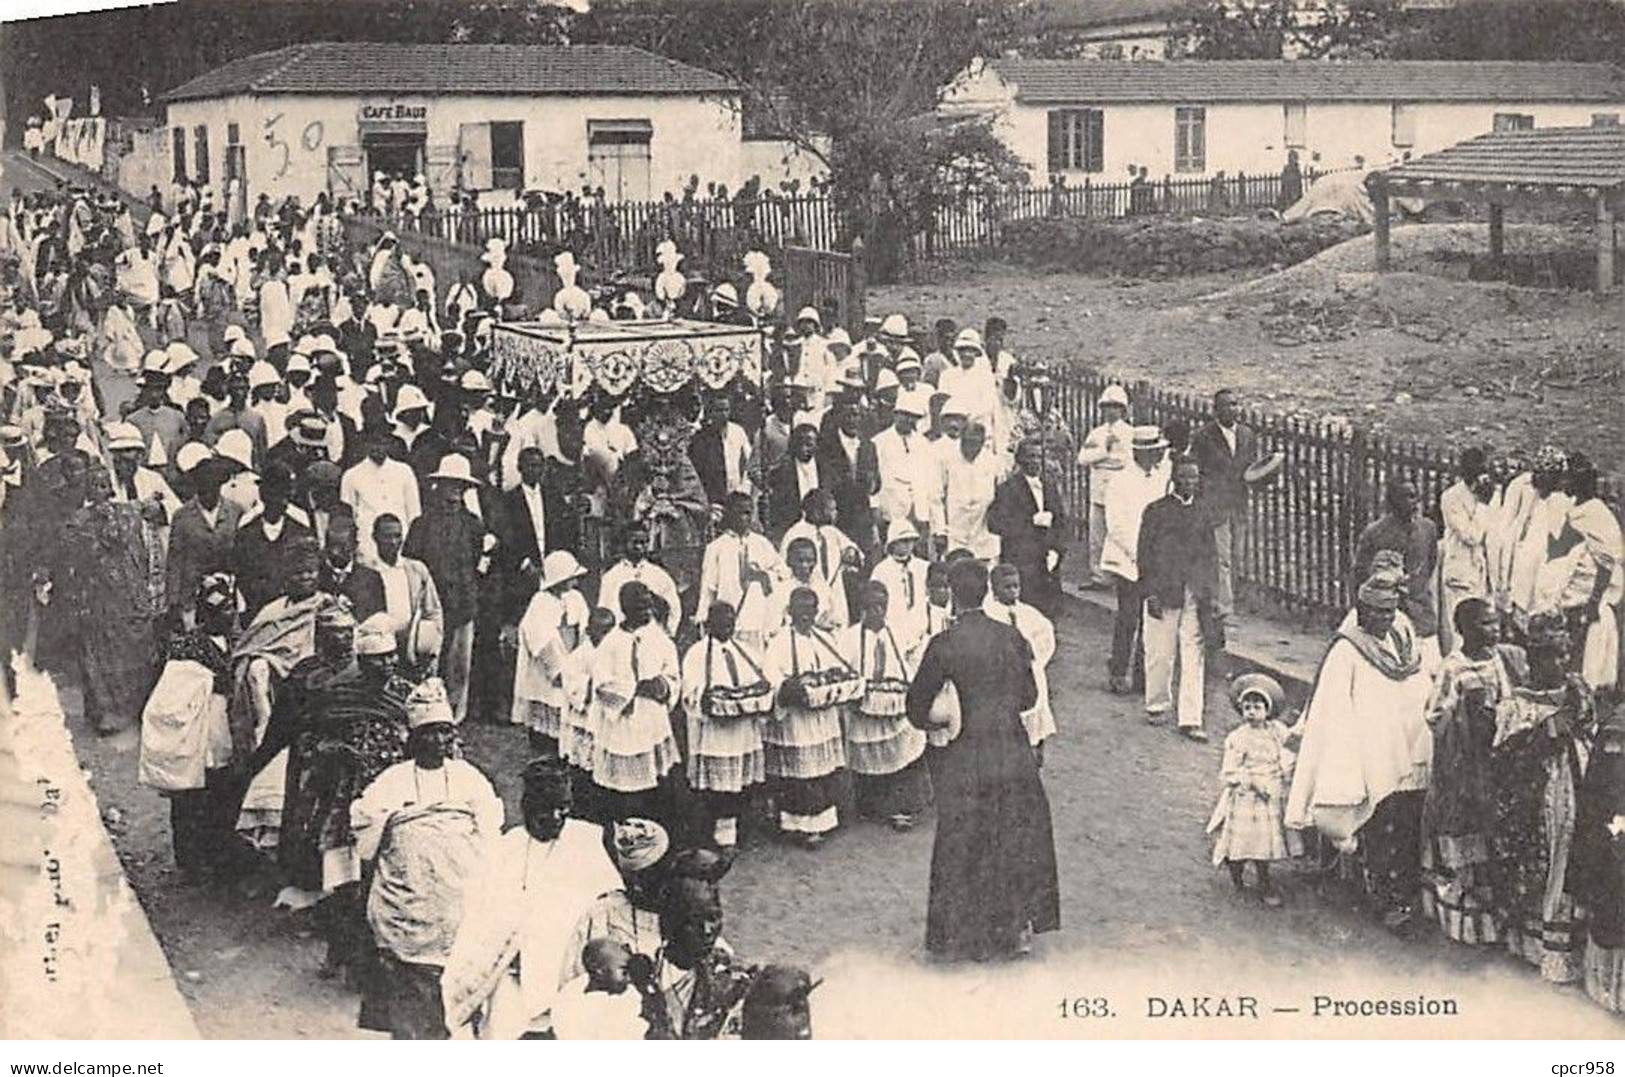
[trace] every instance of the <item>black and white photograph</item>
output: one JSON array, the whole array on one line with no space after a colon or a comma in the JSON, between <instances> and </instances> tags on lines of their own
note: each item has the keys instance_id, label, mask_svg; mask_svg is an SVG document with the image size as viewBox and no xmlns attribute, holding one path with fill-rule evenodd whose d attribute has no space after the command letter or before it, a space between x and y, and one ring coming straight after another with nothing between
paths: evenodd
<instances>
[{"instance_id":1,"label":"black and white photograph","mask_svg":"<svg viewBox=\"0 0 1625 1077\"><path fill-rule=\"evenodd\" d=\"M22 1041L691 1040L1562 1041L1530 1073L1612 1075L1625 1025L1625 537L1625 0L184 0L82 11L56 0L0 21L0 1030L10 1073L93 1073ZM247 1076L288 1070L271 1045L210 1058ZM1443 1064L1500 1073L1493 1045Z\"/></svg>"}]
</instances>

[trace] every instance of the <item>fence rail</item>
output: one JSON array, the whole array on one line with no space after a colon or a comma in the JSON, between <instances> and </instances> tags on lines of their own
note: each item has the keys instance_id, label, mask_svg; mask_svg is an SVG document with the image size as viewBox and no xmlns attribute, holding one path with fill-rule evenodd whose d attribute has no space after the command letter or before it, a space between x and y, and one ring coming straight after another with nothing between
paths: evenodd
<instances>
[{"instance_id":1,"label":"fence rail","mask_svg":"<svg viewBox=\"0 0 1625 1077\"><path fill-rule=\"evenodd\" d=\"M646 273L653 265L655 246L671 238L686 255L685 267L704 276L735 273L742 254L755 247L776 253L791 245L832 251L850 248L850 231L829 194L816 193L729 199L676 199L653 202L607 203L576 199L503 207L473 208L453 207L402 218L396 224L434 238L478 245L498 237L520 252L545 256L567 248L588 264L606 272ZM1047 218L1119 218L1137 215L1219 213L1277 205L1283 200L1280 174L1164 179L1140 184L1099 184L1087 179L1080 185L1019 189L972 196L936 208L932 226L911 238L910 251L916 259L961 255L992 249L1002 241L1003 227L1014 221ZM1303 177L1306 186L1321 174L1312 172Z\"/></svg>"},{"instance_id":2,"label":"fence rail","mask_svg":"<svg viewBox=\"0 0 1625 1077\"><path fill-rule=\"evenodd\" d=\"M1439 498L1454 480L1454 455L1438 447L1388 438L1364 430L1244 409L1240 420L1258 433L1260 455L1283 452L1286 463L1274 479L1253 491L1247 507L1248 539L1238 547L1233 569L1239 588L1270 605L1315 620L1338 617L1347 609L1358 581L1351 580L1354 549L1362 529L1378 515L1388 483L1403 479L1415 484L1429 515L1438 523ZM1055 378L1054 403L1078 445L1098 421L1098 397L1113 378L1073 368ZM1210 418L1207 400L1138 383L1127 385L1136 423L1185 422L1192 431ZM1069 504L1081 507L1088 505L1088 472L1069 460L1062 471ZM1619 510L1621 488L1605 479L1598 493ZM1083 539L1087 513L1077 512L1078 539Z\"/></svg>"}]
</instances>

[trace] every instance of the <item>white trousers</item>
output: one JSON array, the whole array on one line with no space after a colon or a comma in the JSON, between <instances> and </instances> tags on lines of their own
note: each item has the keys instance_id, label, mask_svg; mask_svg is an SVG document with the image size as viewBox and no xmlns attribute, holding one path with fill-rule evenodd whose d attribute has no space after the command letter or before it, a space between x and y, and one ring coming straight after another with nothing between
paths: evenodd
<instances>
[{"instance_id":1,"label":"white trousers","mask_svg":"<svg viewBox=\"0 0 1625 1077\"><path fill-rule=\"evenodd\" d=\"M1187 588L1182 606L1173 609L1165 608L1161 617L1154 616L1146 609L1142 632L1145 666L1145 708L1148 715L1162 715L1173 709L1177 659L1178 677L1177 721L1180 728L1200 728L1203 724L1205 655L1199 627L1197 597Z\"/></svg>"},{"instance_id":2,"label":"white trousers","mask_svg":"<svg viewBox=\"0 0 1625 1077\"><path fill-rule=\"evenodd\" d=\"M1105 578L1102 572L1101 564L1106 536L1106 520L1104 504L1091 503L1089 507L1088 530L1088 582L1100 584Z\"/></svg>"}]
</instances>

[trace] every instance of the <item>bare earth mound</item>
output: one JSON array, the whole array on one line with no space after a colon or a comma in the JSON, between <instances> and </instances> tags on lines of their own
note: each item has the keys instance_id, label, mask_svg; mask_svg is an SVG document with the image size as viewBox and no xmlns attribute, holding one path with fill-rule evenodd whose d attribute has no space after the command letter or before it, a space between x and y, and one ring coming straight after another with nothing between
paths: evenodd
<instances>
[{"instance_id":1,"label":"bare earth mound","mask_svg":"<svg viewBox=\"0 0 1625 1077\"><path fill-rule=\"evenodd\" d=\"M1238 387L1252 403L1273 411L1341 422L1364 421L1386 434L1453 446L1482 441L1499 447L1532 446L1548 441L1589 452L1606 471L1625 471L1625 388L1620 379L1625 303L1616 295L1601 303L1591 293L1465 281L1466 258L1487 248L1483 224L1413 225L1395 230L1395 272L1375 274L1370 236L1351 240L1297 266L1239 283L1235 274L1146 282L1077 275L1040 275L998 266L972 270L945 281L874 288L868 301L873 312L903 311L915 325L946 317L977 326L991 314L1008 318L1015 351L1054 360L1071 361L1178 391L1207 394L1227 385ZM1508 254L1573 241L1561 226L1508 226Z\"/></svg>"}]
</instances>

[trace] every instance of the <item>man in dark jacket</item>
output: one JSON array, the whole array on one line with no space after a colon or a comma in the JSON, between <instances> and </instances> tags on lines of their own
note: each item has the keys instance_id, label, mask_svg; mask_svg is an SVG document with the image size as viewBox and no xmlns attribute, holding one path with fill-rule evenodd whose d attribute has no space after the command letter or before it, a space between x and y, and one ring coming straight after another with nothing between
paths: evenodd
<instances>
[{"instance_id":1,"label":"man in dark jacket","mask_svg":"<svg viewBox=\"0 0 1625 1077\"><path fill-rule=\"evenodd\" d=\"M835 405L835 419L826 430L817 451L821 485L830 491L836 502L836 525L867 554L874 549L877 541L871 497L880 489L872 449L865 451L869 441L862 431L863 413L856 400L847 398Z\"/></svg>"},{"instance_id":2,"label":"man in dark jacket","mask_svg":"<svg viewBox=\"0 0 1625 1077\"><path fill-rule=\"evenodd\" d=\"M792 431L788 451L768 474L764 516L769 537L777 542L788 529L800 519L803 501L807 495L823 486L823 468L818 458L817 428L809 424L800 424Z\"/></svg>"},{"instance_id":3,"label":"man in dark jacket","mask_svg":"<svg viewBox=\"0 0 1625 1077\"><path fill-rule=\"evenodd\" d=\"M1057 573L1061 558L1066 517L1058 485L1043 475L1043 455L1037 439L1027 439L1016 449L1016 472L999 484L987 513L988 529L1001 538L1001 562L1015 565L1020 573L1023 598L1050 619L1055 618L1062 597Z\"/></svg>"},{"instance_id":4,"label":"man in dark jacket","mask_svg":"<svg viewBox=\"0 0 1625 1077\"><path fill-rule=\"evenodd\" d=\"M243 623L249 623L264 605L283 592L289 573L291 550L305 543L313 544L308 517L302 509L291 503L294 492L294 477L284 465L268 465L260 483L261 504L241 517L234 541L233 562L238 588L244 599Z\"/></svg>"},{"instance_id":5,"label":"man in dark jacket","mask_svg":"<svg viewBox=\"0 0 1625 1077\"><path fill-rule=\"evenodd\" d=\"M236 505L219 497L226 474L225 469L217 459L205 459L191 472L194 494L176 514L171 524L166 562L166 608L171 617L171 627L179 628L184 622L189 624L199 587L207 574L231 571L232 552L241 513Z\"/></svg>"},{"instance_id":6,"label":"man in dark jacket","mask_svg":"<svg viewBox=\"0 0 1625 1077\"><path fill-rule=\"evenodd\" d=\"M443 610L443 636L439 668L454 715L459 723L466 715L480 567L484 553L485 525L464 506L464 494L476 485L467 457L450 453L428 476L431 494L423 515L411 524L402 553L427 565Z\"/></svg>"},{"instance_id":7,"label":"man in dark jacket","mask_svg":"<svg viewBox=\"0 0 1625 1077\"><path fill-rule=\"evenodd\" d=\"M1204 640L1221 631L1208 614L1217 568L1213 527L1198 496L1204 480L1196 460L1186 456L1174 465L1171 493L1148 506L1143 514L1137 545L1137 564L1146 606L1142 632L1146 665L1145 704L1148 722L1156 725L1174 705L1175 652L1180 666L1177 720L1180 731L1192 740L1208 740L1203 728Z\"/></svg>"},{"instance_id":8,"label":"man in dark jacket","mask_svg":"<svg viewBox=\"0 0 1625 1077\"><path fill-rule=\"evenodd\" d=\"M1191 439L1190 452L1200 466L1201 501L1214 525L1217 556L1217 580L1214 598L1218 614L1228 624L1234 621L1233 563L1244 552L1246 541L1246 513L1249 484L1245 477L1247 470L1258 461L1257 434L1239 422L1239 401L1233 390L1221 389L1213 399L1213 419L1199 427Z\"/></svg>"},{"instance_id":9,"label":"man in dark jacket","mask_svg":"<svg viewBox=\"0 0 1625 1077\"><path fill-rule=\"evenodd\" d=\"M345 525L330 528L326 535L324 554L318 573L318 589L326 593L350 600L352 616L359 622L387 608L383 580L376 571L360 563L356 557L357 535L352 516Z\"/></svg>"}]
</instances>

